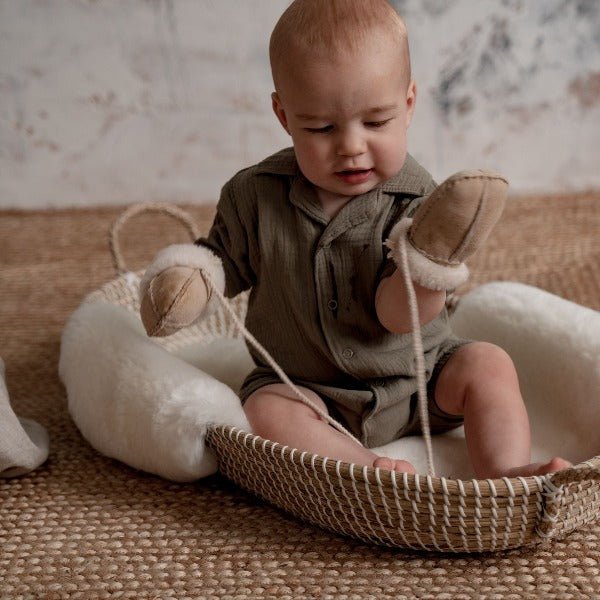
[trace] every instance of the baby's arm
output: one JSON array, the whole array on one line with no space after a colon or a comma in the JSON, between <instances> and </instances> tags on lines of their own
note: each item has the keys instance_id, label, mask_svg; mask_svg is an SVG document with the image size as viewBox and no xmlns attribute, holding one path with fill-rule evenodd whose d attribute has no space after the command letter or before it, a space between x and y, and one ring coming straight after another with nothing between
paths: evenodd
<instances>
[{"instance_id":1,"label":"baby's arm","mask_svg":"<svg viewBox=\"0 0 600 600\"><path fill-rule=\"evenodd\" d=\"M377 289L375 299L375 306L377 315L381 324L392 333L407 333L412 330L408 296L403 274L400 269L396 269L391 276L381 280ZM445 290L431 290L413 281L419 312L420 324L423 325L433 320L443 309L445 302L446 294Z\"/></svg>"},{"instance_id":2,"label":"baby's arm","mask_svg":"<svg viewBox=\"0 0 600 600\"><path fill-rule=\"evenodd\" d=\"M412 330L407 292L402 267L401 245L405 244L410 277L415 290L421 326L432 320L443 310L447 290L466 282L469 272L463 261L483 244L502 213L507 196L507 183L504 178L490 171L465 171L453 175L440 185L419 205L412 219L404 218L394 226L386 243L397 268L390 277L383 279L376 290L375 306L378 317L383 326L394 333L405 333Z\"/></svg>"},{"instance_id":3,"label":"baby's arm","mask_svg":"<svg viewBox=\"0 0 600 600\"><path fill-rule=\"evenodd\" d=\"M197 240L195 244L180 244L167 247L158 254L146 271L140 285L141 317L147 333L152 336L163 336L170 335L211 313L218 304L217 294L213 294L212 285L226 296L231 297L251 287L254 283L259 254L257 247L254 224L255 204L251 186L239 185L240 173L224 186L217 208L217 213L208 236ZM208 275L210 281L205 280L204 274Z\"/></svg>"}]
</instances>

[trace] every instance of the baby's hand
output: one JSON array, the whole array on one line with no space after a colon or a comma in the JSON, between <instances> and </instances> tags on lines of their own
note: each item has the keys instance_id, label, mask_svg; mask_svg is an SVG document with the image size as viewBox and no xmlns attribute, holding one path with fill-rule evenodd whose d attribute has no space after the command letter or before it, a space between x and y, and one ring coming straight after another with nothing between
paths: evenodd
<instances>
[{"instance_id":1,"label":"baby's hand","mask_svg":"<svg viewBox=\"0 0 600 600\"><path fill-rule=\"evenodd\" d=\"M430 194L416 210L412 219L404 218L394 226L386 243L391 250L391 255L398 267L403 268L400 247L401 238L405 238L411 277L424 287L435 290L452 289L465 282L469 273L464 261L483 244L501 215L506 202L508 184L505 178L491 171L476 170L459 172L447 179Z\"/></svg>"},{"instance_id":2,"label":"baby's hand","mask_svg":"<svg viewBox=\"0 0 600 600\"><path fill-rule=\"evenodd\" d=\"M210 296L210 291L199 269L185 266L174 266L167 268L151 279L146 292L142 298L140 311L143 324L149 336L168 336L185 327L190 325L200 317L205 308Z\"/></svg>"},{"instance_id":3,"label":"baby's hand","mask_svg":"<svg viewBox=\"0 0 600 600\"><path fill-rule=\"evenodd\" d=\"M422 255L433 260L438 264L455 267L461 264L483 244L501 215L506 202L508 183L504 177L492 171L475 170L458 172L446 180L417 208L408 235L411 245Z\"/></svg>"}]
</instances>

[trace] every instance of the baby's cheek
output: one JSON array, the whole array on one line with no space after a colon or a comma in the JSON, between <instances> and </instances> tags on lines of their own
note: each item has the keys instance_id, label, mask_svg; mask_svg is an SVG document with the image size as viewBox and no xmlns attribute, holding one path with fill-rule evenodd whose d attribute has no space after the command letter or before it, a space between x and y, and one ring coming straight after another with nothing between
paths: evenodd
<instances>
[{"instance_id":1,"label":"baby's cheek","mask_svg":"<svg viewBox=\"0 0 600 600\"><path fill-rule=\"evenodd\" d=\"M405 147L402 147L396 139L396 143L391 143L387 146L382 154L381 159L382 169L385 173L385 178L387 179L396 175L402 168L406 159L407 152Z\"/></svg>"},{"instance_id":2,"label":"baby's cheek","mask_svg":"<svg viewBox=\"0 0 600 600\"><path fill-rule=\"evenodd\" d=\"M319 172L319 167L322 163L322 151L316 143L309 144L306 142L294 145L295 152L299 167L306 177L310 179L310 175Z\"/></svg>"}]
</instances>

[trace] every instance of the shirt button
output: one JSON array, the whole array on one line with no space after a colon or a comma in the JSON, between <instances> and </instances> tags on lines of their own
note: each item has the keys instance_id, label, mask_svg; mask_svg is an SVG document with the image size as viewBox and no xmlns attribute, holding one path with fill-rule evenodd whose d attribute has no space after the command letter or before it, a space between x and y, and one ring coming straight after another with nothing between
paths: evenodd
<instances>
[{"instance_id":1,"label":"shirt button","mask_svg":"<svg viewBox=\"0 0 600 600\"><path fill-rule=\"evenodd\" d=\"M342 355L344 358L348 359L353 357L354 356L354 352L352 349L348 348L347 348L343 350Z\"/></svg>"},{"instance_id":2,"label":"shirt button","mask_svg":"<svg viewBox=\"0 0 600 600\"><path fill-rule=\"evenodd\" d=\"M330 310L334 310L337 309L338 305L337 301L336 301L332 299L328 301L327 305Z\"/></svg>"}]
</instances>

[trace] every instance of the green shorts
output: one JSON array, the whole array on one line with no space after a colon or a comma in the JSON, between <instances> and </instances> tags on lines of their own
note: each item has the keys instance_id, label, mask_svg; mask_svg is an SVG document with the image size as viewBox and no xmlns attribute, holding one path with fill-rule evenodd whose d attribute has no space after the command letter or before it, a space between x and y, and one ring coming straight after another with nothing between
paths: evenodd
<instances>
[{"instance_id":1,"label":"green shorts","mask_svg":"<svg viewBox=\"0 0 600 600\"><path fill-rule=\"evenodd\" d=\"M411 377L388 377L384 380L379 378L366 381L347 379L337 385L310 382L296 378L291 378L296 385L303 386L317 393L325 403L331 416L351 431L367 447L380 446L402 437L421 434L421 426L418 407L416 375ZM427 388L430 429L432 433L440 433L454 429L463 424L463 417L446 413L435 403L435 389L440 373L449 359L457 350L472 341L451 337L439 346L433 369L428 374ZM242 404L252 394L264 386L282 382L276 373L268 367L257 367L246 378L239 393Z\"/></svg>"}]
</instances>

